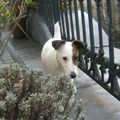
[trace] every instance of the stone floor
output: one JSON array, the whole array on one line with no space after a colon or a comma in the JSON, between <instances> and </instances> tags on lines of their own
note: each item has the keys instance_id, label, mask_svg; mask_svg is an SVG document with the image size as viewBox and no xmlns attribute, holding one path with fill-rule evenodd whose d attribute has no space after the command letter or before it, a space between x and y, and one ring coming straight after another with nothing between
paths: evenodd
<instances>
[{"instance_id":1,"label":"stone floor","mask_svg":"<svg viewBox=\"0 0 120 120\"><path fill-rule=\"evenodd\" d=\"M78 79L76 79L77 90L78 89L76 96L76 99L80 99L80 97L83 101L84 110L85 112L86 120L120 120L120 102L113 97L107 92L102 88L95 82L80 70L79 71L79 75ZM12 40L11 43L15 49L17 53L17 54L30 69L41 69L41 63L40 58L41 48L39 45L32 41L30 41L26 39L19 39L17 40ZM0 57L0 60L5 61L13 60L12 59L7 50L7 48L3 55L1 59Z\"/></svg>"},{"instance_id":2,"label":"stone floor","mask_svg":"<svg viewBox=\"0 0 120 120\"><path fill-rule=\"evenodd\" d=\"M17 53L21 59L26 65L28 67L31 69L41 69L41 63L40 59L41 47L36 43L27 39L14 39L16 40L12 40L11 43L14 47Z\"/></svg>"}]
</instances>

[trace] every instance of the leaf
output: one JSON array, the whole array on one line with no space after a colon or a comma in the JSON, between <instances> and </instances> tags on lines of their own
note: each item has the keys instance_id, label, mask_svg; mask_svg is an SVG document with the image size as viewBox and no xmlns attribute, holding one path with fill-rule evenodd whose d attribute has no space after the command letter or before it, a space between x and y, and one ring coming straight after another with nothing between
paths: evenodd
<instances>
[{"instance_id":1,"label":"leaf","mask_svg":"<svg viewBox=\"0 0 120 120\"><path fill-rule=\"evenodd\" d=\"M6 96L5 99L7 102L12 103L16 102L17 98L16 98L15 94L11 93L13 92L8 91Z\"/></svg>"},{"instance_id":2,"label":"leaf","mask_svg":"<svg viewBox=\"0 0 120 120\"><path fill-rule=\"evenodd\" d=\"M25 1L28 5L32 4L33 1L31 0L25 0Z\"/></svg>"},{"instance_id":3,"label":"leaf","mask_svg":"<svg viewBox=\"0 0 120 120\"><path fill-rule=\"evenodd\" d=\"M5 103L5 101L0 101L0 110L6 110Z\"/></svg>"}]
</instances>

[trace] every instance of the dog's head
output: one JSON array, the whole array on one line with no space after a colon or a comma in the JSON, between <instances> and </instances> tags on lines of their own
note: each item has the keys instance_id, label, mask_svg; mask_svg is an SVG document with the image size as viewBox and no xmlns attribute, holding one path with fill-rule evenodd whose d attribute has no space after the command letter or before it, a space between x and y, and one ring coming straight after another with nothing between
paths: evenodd
<instances>
[{"instance_id":1,"label":"dog's head","mask_svg":"<svg viewBox=\"0 0 120 120\"><path fill-rule=\"evenodd\" d=\"M52 42L52 45L56 51L56 57L59 63L62 67L65 73L69 75L70 75L71 78L75 78L78 74L78 68L77 70L78 61L80 53L80 50L85 48L85 46L82 42L75 40L71 42L67 42L63 40L56 40Z\"/></svg>"}]
</instances>

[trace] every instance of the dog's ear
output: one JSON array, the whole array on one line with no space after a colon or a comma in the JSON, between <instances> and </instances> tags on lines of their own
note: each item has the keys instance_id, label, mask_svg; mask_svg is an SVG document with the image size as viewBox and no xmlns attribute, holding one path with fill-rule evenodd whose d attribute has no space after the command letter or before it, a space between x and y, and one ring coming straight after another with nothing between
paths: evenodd
<instances>
[{"instance_id":1,"label":"dog's ear","mask_svg":"<svg viewBox=\"0 0 120 120\"><path fill-rule=\"evenodd\" d=\"M56 50L60 48L60 47L66 43L64 40L54 40L56 41L52 41L52 45Z\"/></svg>"},{"instance_id":2,"label":"dog's ear","mask_svg":"<svg viewBox=\"0 0 120 120\"><path fill-rule=\"evenodd\" d=\"M75 40L72 41L72 46L77 48L78 49L85 49L86 48L86 44L81 41Z\"/></svg>"}]
</instances>

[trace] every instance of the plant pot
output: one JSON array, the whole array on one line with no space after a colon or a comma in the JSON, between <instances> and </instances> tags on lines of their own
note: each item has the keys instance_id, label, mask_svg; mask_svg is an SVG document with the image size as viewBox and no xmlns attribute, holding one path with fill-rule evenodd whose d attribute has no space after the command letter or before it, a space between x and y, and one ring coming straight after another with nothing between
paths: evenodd
<instances>
[{"instance_id":1,"label":"plant pot","mask_svg":"<svg viewBox=\"0 0 120 120\"><path fill-rule=\"evenodd\" d=\"M18 22L20 26L21 26L21 28L14 22L11 24L11 27L13 31L13 36L14 36L14 38L24 38L25 37L25 35L23 31L25 31L26 32L26 19L27 19L27 16L24 16L24 17L20 18L19 22ZM23 28L21 29L21 28ZM23 31L22 30L23 29Z\"/></svg>"}]
</instances>

